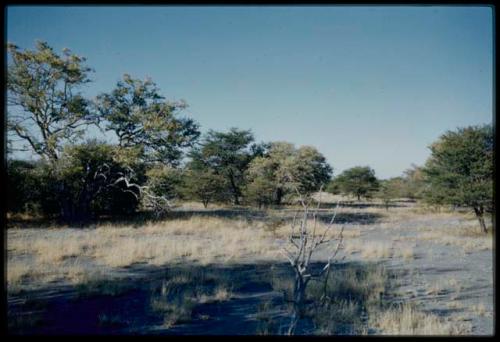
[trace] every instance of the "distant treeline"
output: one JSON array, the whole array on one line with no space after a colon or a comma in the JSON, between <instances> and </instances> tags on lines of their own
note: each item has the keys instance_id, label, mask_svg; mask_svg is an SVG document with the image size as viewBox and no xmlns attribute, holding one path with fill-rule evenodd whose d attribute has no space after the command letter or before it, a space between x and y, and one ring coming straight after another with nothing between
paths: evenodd
<instances>
[{"instance_id":1,"label":"distant treeline","mask_svg":"<svg viewBox=\"0 0 500 342\"><path fill-rule=\"evenodd\" d=\"M296 196L306 196L321 189L334 193L348 194L358 198L380 197L387 204L395 197L419 198L435 204L450 204L472 207L481 218L485 210L492 210L493 142L491 125L464 128L444 135L431 147L432 155L424 167L413 167L401 177L380 181L370 167L353 167L332 179L333 169L318 150L310 146L297 147L288 142L256 142L251 131L233 128L225 132L211 130L202 137L198 123L182 114L187 105L184 101L170 101L164 98L153 81L135 79L126 74L110 92L100 94L94 98L85 98L81 92L82 86L90 82L91 69L85 65L85 59L65 48L60 56L46 42L37 42L36 50L21 50L13 44L8 44L8 151L10 156L18 149L32 152L40 157L35 162L8 159L8 211L25 212L55 217L68 222L82 222L104 215L118 215L131 214L143 207L161 211L169 206L172 199L195 200L207 205L214 202L261 206L278 205L288 202ZM89 139L86 130L91 126L97 127L109 137L108 141Z\"/></svg>"}]
</instances>

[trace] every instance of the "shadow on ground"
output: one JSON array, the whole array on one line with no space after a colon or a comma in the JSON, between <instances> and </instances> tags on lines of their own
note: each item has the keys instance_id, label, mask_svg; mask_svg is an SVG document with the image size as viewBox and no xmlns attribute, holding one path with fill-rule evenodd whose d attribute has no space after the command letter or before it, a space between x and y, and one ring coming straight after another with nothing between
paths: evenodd
<instances>
[{"instance_id":1,"label":"shadow on ground","mask_svg":"<svg viewBox=\"0 0 500 342\"><path fill-rule=\"evenodd\" d=\"M262 210L247 208L225 208L223 209L191 210L184 209L182 210L177 209L170 212L161 217L157 217L149 212L140 212L134 215L123 217L103 217L98 220L71 226L77 228L92 228L99 224L111 224L119 226L126 226L141 227L147 222L158 222L175 219L208 218L241 219L250 221L271 222L284 222L288 220L292 220L296 212L300 213L301 209L282 208L272 213ZM338 213L334 222L344 224L372 224L378 222L384 214L374 213L354 212L356 213ZM52 226L68 226L55 220L38 218L21 219L17 218L7 220L7 227L26 228L42 228ZM326 223L331 220L334 209L319 209L318 218Z\"/></svg>"},{"instance_id":2,"label":"shadow on ground","mask_svg":"<svg viewBox=\"0 0 500 342\"><path fill-rule=\"evenodd\" d=\"M68 287L58 292L48 288L40 291L20 294L15 298L9 298L9 334L134 334L161 335L229 335L284 334L290 321L290 304L286 302L290 297L293 284L293 271L288 263L261 263L244 265L175 266L166 268L146 266L134 268L135 276L116 280L102 280L74 287ZM358 334L364 323L362 312L381 294L368 287L357 287L356 283L362 284L378 270L375 264L352 263L335 264L332 271L328 289L332 308L347 300L356 302L356 313L351 317L339 317L339 311L329 311L326 316L332 318L325 321L324 307L319 318L315 299L318 294L318 286L310 286L309 299L313 304L297 327L297 334L312 334L323 333L338 334ZM320 268L324 264L316 264L314 268Z\"/></svg>"}]
</instances>

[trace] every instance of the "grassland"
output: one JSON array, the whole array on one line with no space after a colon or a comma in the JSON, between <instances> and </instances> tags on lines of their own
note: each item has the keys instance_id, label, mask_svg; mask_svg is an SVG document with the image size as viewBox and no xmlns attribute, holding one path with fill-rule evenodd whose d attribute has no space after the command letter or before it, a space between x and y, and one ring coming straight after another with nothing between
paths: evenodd
<instances>
[{"instance_id":1,"label":"grassland","mask_svg":"<svg viewBox=\"0 0 500 342\"><path fill-rule=\"evenodd\" d=\"M140 218L126 222L98 222L91 226L80 228L12 220L7 233L7 276L9 311L9 328L12 333L86 333L201 334L283 334L289 322L293 272L280 251L290 231L290 221L297 208L292 206L257 211L249 208L213 207L205 210L197 204L187 203L162 220ZM328 284L329 303L319 306L312 305L305 314L298 331L302 334L409 335L487 335L493 332L492 235L482 235L474 218L469 213L453 211L432 212L413 203L398 202L388 209L376 202L353 202L341 207L331 233L336 235L344 225L344 245ZM326 224L336 199L322 194L324 203L320 213L320 221ZM311 283L307 295L313 304L320 294L319 284ZM327 256L327 251L319 251L314 260L319 265Z\"/></svg>"}]
</instances>

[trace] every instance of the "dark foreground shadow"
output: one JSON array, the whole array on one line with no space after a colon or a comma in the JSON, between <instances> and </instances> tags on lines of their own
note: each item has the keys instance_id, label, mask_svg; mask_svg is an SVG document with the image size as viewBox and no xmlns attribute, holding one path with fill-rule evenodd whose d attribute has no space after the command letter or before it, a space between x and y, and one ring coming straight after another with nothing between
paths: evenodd
<instances>
[{"instance_id":1,"label":"dark foreground shadow","mask_svg":"<svg viewBox=\"0 0 500 342\"><path fill-rule=\"evenodd\" d=\"M334 223L339 224L348 224L365 225L374 224L380 221L383 217L383 215L378 213L365 213L359 212L361 213L339 213L335 216ZM325 223L329 223L332 219L333 213L329 212L318 213L318 218Z\"/></svg>"},{"instance_id":2,"label":"dark foreground shadow","mask_svg":"<svg viewBox=\"0 0 500 342\"><path fill-rule=\"evenodd\" d=\"M54 219L36 218L23 219L17 218L7 220L7 228L42 228L59 226L63 227L80 228L91 228L103 224L110 224L120 226L125 226L140 227L149 222L159 222L177 219L206 218L242 219L252 221L279 222L284 223L293 219L295 213L301 213L301 208L292 209L288 208L275 209L275 212L270 214L268 211L249 208L225 208L221 209L194 210L180 209L175 209L159 217L150 212L139 212L133 215L114 217L102 217L96 220L78 224L64 224ZM347 224L359 224L363 225L377 223L384 215L380 213L368 213L363 211L351 213L338 213L335 220L336 223ZM326 223L330 222L334 209L322 208L318 213L318 218L322 221Z\"/></svg>"},{"instance_id":3,"label":"dark foreground shadow","mask_svg":"<svg viewBox=\"0 0 500 342\"><path fill-rule=\"evenodd\" d=\"M339 206L341 207L350 208L362 209L375 208L383 209L390 208L395 208L408 207L407 204L397 202L393 202L387 205L379 203L362 202L348 201L342 201ZM333 209L338 205L335 203L322 203L320 208L329 209Z\"/></svg>"},{"instance_id":4,"label":"dark foreground shadow","mask_svg":"<svg viewBox=\"0 0 500 342\"><path fill-rule=\"evenodd\" d=\"M260 263L241 265L180 265L169 267L157 267L147 266L137 267L135 276L115 280L105 279L74 287L67 287L57 295L45 296L55 289L48 289L17 295L27 300L10 300L8 317L9 334L78 335L110 334L181 335L259 335L263 334L278 335L285 334L290 321L291 307L289 302L294 276L291 266L286 263ZM368 305L376 303L386 289L388 275L376 264L351 263L334 264L328 284L328 295L331 300L327 306L317 306L323 288L321 284L310 282L308 296L308 307L297 328L297 334L310 335L321 333L348 335L358 334L367 325L362 313ZM342 317L342 303L350 303L350 316ZM319 270L324 264L319 263L312 266ZM373 282L372 286L365 286L368 280Z\"/></svg>"}]
</instances>

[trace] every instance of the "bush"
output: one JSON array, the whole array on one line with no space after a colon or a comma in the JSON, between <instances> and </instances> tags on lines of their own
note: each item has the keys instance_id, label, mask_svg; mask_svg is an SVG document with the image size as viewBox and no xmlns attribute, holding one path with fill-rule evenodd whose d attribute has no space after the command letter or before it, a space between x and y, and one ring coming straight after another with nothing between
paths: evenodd
<instances>
[{"instance_id":1,"label":"bush","mask_svg":"<svg viewBox=\"0 0 500 342\"><path fill-rule=\"evenodd\" d=\"M39 204L40 189L36 178L36 174L35 170L38 165L34 162L19 160L12 160L7 162L7 175L8 179L7 186L7 199L8 197L7 209L9 212L16 213L33 212L35 207Z\"/></svg>"},{"instance_id":2,"label":"bush","mask_svg":"<svg viewBox=\"0 0 500 342\"><path fill-rule=\"evenodd\" d=\"M60 199L63 219L67 221L84 221L102 214L114 215L134 212L139 204L138 200L139 190L136 186L128 186L125 181L119 181L120 177L127 175L134 178L130 171L132 166L136 166L133 158L123 160L124 151L120 151L120 148L92 140L83 144L67 147L59 160L54 166L53 173L58 180L58 195Z\"/></svg>"}]
</instances>

